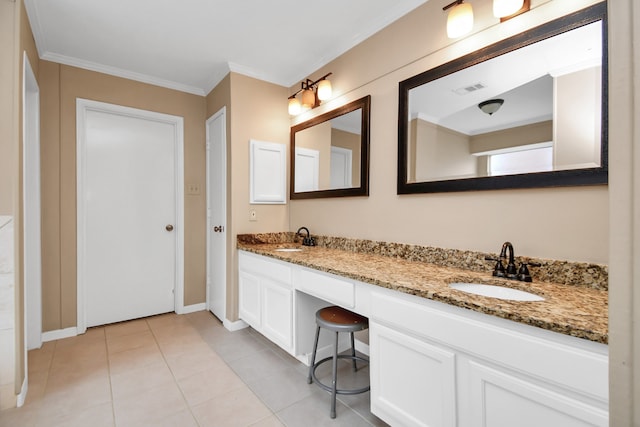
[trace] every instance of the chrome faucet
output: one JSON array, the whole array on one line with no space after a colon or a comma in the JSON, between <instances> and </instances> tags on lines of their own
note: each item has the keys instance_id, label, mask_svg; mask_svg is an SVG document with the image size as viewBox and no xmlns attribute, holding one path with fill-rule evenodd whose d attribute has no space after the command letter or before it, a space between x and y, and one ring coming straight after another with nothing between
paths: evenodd
<instances>
[{"instance_id":1,"label":"chrome faucet","mask_svg":"<svg viewBox=\"0 0 640 427\"><path fill-rule=\"evenodd\" d=\"M532 278L528 269L528 266L533 266L538 267L542 264L530 262L523 262L518 270L515 263L515 256L512 243L507 241L502 246L499 258L485 257L485 260L496 261L496 262L492 275L498 277L503 277L509 279L514 279L527 282L531 282ZM506 269L503 263L503 260L507 260L507 264ZM507 256L507 251L508 253L508 259Z\"/></svg>"},{"instance_id":2,"label":"chrome faucet","mask_svg":"<svg viewBox=\"0 0 640 427\"><path fill-rule=\"evenodd\" d=\"M506 277L512 279L516 278L517 272L516 268L515 261L514 251L512 243L507 241L502 246L500 254L500 260L506 259L506 254L508 250L509 256L505 274Z\"/></svg>"},{"instance_id":3,"label":"chrome faucet","mask_svg":"<svg viewBox=\"0 0 640 427\"><path fill-rule=\"evenodd\" d=\"M311 237L310 233L307 227L301 227L297 230L296 235L302 237L303 239L302 245L305 246L316 246L316 243L315 238ZM306 237L300 232L302 231L306 231Z\"/></svg>"}]
</instances>

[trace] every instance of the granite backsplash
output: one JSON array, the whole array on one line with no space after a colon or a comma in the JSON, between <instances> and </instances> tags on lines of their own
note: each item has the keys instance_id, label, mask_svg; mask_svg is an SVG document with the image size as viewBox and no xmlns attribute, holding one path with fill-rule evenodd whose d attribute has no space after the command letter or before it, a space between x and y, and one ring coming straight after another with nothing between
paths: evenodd
<instances>
[{"instance_id":1,"label":"granite backsplash","mask_svg":"<svg viewBox=\"0 0 640 427\"><path fill-rule=\"evenodd\" d=\"M478 272L485 272L493 270L494 262L485 260L485 257L497 257L499 253L490 253L423 246L399 243L374 241L370 240L317 235L313 235L318 246L355 252L373 254L432 264L439 266L458 268ZM551 282L608 291L608 266L601 264L554 260L521 256L516 256L516 265L525 262L541 263L541 267L530 267L530 272L534 281ZM274 233L242 234L237 236L238 244L281 244L285 245L300 244L302 239L293 232L278 232Z\"/></svg>"}]
</instances>

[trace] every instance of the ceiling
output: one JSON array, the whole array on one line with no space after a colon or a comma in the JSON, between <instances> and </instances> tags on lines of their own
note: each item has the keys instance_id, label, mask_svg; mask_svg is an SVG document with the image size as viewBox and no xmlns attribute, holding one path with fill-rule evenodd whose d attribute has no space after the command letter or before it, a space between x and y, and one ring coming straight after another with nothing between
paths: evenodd
<instances>
[{"instance_id":1,"label":"ceiling","mask_svg":"<svg viewBox=\"0 0 640 427\"><path fill-rule=\"evenodd\" d=\"M602 22L595 22L541 41L432 81L410 90L409 119L420 117L425 120L467 135L475 135L553 119L553 81L552 77L602 64ZM491 116L484 113L478 108L478 103L494 98L504 99L504 103L500 110ZM470 87L481 88L473 91L463 90Z\"/></svg>"},{"instance_id":2,"label":"ceiling","mask_svg":"<svg viewBox=\"0 0 640 427\"><path fill-rule=\"evenodd\" d=\"M288 87L292 86L349 49L428 0L326 0L322 2L303 0L112 0L108 1L66 0L24 0L40 58L205 96L231 71Z\"/></svg>"}]
</instances>

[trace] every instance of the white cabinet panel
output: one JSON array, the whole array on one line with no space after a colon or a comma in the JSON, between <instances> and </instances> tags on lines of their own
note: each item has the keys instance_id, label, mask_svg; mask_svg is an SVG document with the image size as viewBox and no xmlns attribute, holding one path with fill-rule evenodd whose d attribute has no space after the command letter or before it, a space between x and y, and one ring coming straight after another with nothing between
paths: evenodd
<instances>
[{"instance_id":1,"label":"white cabinet panel","mask_svg":"<svg viewBox=\"0 0 640 427\"><path fill-rule=\"evenodd\" d=\"M438 347L372 322L370 328L371 411L392 425L433 427L456 426L455 384L455 353L450 350Z\"/></svg>"},{"instance_id":2,"label":"white cabinet panel","mask_svg":"<svg viewBox=\"0 0 640 427\"><path fill-rule=\"evenodd\" d=\"M250 272L261 277L266 277L283 284L291 286L292 277L292 270L291 265L280 261L271 259L251 253L240 252L238 263L240 270Z\"/></svg>"},{"instance_id":3,"label":"white cabinet panel","mask_svg":"<svg viewBox=\"0 0 640 427\"><path fill-rule=\"evenodd\" d=\"M341 306L345 308L353 308L355 304L355 286L354 282L347 279L343 279L326 273L318 272L307 269L300 269L296 278L296 288L306 293Z\"/></svg>"},{"instance_id":4,"label":"white cabinet panel","mask_svg":"<svg viewBox=\"0 0 640 427\"><path fill-rule=\"evenodd\" d=\"M262 283L262 325L264 335L271 339L285 348L289 349L293 347L292 336L293 336L292 299L292 291L274 282L265 279Z\"/></svg>"},{"instance_id":5,"label":"white cabinet panel","mask_svg":"<svg viewBox=\"0 0 640 427\"><path fill-rule=\"evenodd\" d=\"M291 284L291 267L285 263L252 254L240 252L238 260L239 270L239 317L268 338L290 353L293 353L293 292Z\"/></svg>"},{"instance_id":6,"label":"white cabinet panel","mask_svg":"<svg viewBox=\"0 0 640 427\"><path fill-rule=\"evenodd\" d=\"M240 270L239 275L239 317L256 329L260 329L261 325L261 296L260 281L258 277L252 274Z\"/></svg>"},{"instance_id":7,"label":"white cabinet panel","mask_svg":"<svg viewBox=\"0 0 640 427\"><path fill-rule=\"evenodd\" d=\"M252 140L250 140L250 203L255 204L286 204L286 145L282 144Z\"/></svg>"},{"instance_id":8,"label":"white cabinet panel","mask_svg":"<svg viewBox=\"0 0 640 427\"><path fill-rule=\"evenodd\" d=\"M539 383L534 383L523 377L513 375L488 367L476 362L470 362L469 389L469 398L473 425L480 425L484 427L521 427L560 426L565 427L608 426L608 417L607 412L571 398Z\"/></svg>"}]
</instances>

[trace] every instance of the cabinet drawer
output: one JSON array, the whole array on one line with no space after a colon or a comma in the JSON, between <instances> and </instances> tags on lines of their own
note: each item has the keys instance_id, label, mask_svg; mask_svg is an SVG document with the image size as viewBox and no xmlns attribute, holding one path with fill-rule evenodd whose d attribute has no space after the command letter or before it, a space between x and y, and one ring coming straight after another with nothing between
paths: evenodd
<instances>
[{"instance_id":1,"label":"cabinet drawer","mask_svg":"<svg viewBox=\"0 0 640 427\"><path fill-rule=\"evenodd\" d=\"M292 283L292 271L291 267L276 260L271 260L261 256L257 256L246 252L239 251L238 266L241 271L247 271L257 273L262 277L266 277L282 284L291 285Z\"/></svg>"},{"instance_id":2,"label":"cabinet drawer","mask_svg":"<svg viewBox=\"0 0 640 427\"><path fill-rule=\"evenodd\" d=\"M296 288L301 291L341 306L349 308L353 308L355 304L355 286L353 281L337 277L329 274L306 269L301 269L296 278Z\"/></svg>"}]
</instances>

